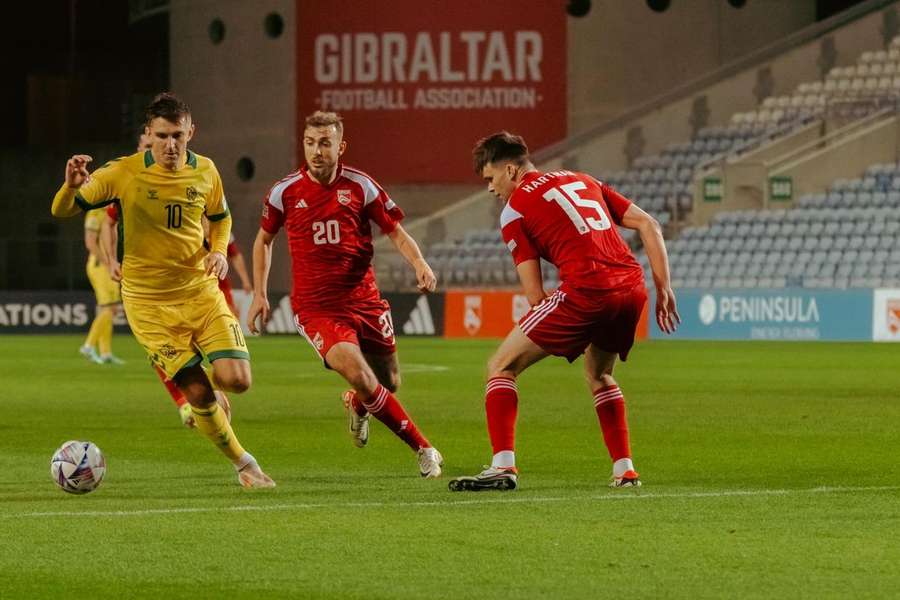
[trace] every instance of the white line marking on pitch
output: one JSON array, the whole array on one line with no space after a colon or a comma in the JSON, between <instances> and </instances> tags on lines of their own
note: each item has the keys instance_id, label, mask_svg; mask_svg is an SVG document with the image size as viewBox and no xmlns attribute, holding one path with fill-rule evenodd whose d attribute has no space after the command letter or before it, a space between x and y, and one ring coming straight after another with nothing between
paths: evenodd
<instances>
[{"instance_id":1,"label":"white line marking on pitch","mask_svg":"<svg viewBox=\"0 0 900 600\"><path fill-rule=\"evenodd\" d=\"M400 371L401 375L405 374L424 373L433 373L450 371L450 367L442 365L437 365L417 363L400 363ZM294 373L290 375L291 378L312 379L322 377L325 371L315 371Z\"/></svg>"},{"instance_id":2,"label":"white line marking on pitch","mask_svg":"<svg viewBox=\"0 0 900 600\"><path fill-rule=\"evenodd\" d=\"M682 499L794 495L803 494L827 494L898 491L900 486L840 487L824 487L800 489L746 490L727 490L711 492L664 493L643 493L636 490L624 490L599 496L542 497L514 496L515 492L505 492L502 496L456 501L377 502L302 503L213 507L188 507L178 508L112 511L70 511L40 512L0 515L0 520L31 517L81 517L100 516L104 517L226 512L260 512L290 510L307 510L325 508L407 508L440 506L453 507L473 505L521 503L583 502L590 501L657 499ZM492 492L480 492L487 495Z\"/></svg>"}]
</instances>

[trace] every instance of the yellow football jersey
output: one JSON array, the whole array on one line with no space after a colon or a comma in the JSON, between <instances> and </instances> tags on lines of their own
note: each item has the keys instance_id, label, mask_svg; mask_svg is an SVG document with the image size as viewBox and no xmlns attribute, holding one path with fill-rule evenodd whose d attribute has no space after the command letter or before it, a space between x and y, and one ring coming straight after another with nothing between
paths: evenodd
<instances>
[{"instance_id":1,"label":"yellow football jersey","mask_svg":"<svg viewBox=\"0 0 900 600\"><path fill-rule=\"evenodd\" d=\"M84 229L90 231L99 236L100 231L103 218L105 217L105 212L101 210L96 210L94 211L88 211L85 215ZM92 252L89 252L88 263L92 261L96 262L96 258Z\"/></svg>"},{"instance_id":2,"label":"yellow football jersey","mask_svg":"<svg viewBox=\"0 0 900 600\"><path fill-rule=\"evenodd\" d=\"M219 173L210 159L188 151L186 164L176 171L166 169L155 163L150 150L111 161L91 174L90 178L76 193L75 202L82 210L103 213L95 210L111 203L118 204L120 246L123 250L122 269L122 296L126 299L141 302L179 303L194 297L200 289L216 285L216 277L205 275L204 260L206 254L201 217L204 213L211 222L224 221L221 225L228 227L223 239L228 240L231 222Z\"/></svg>"}]
</instances>

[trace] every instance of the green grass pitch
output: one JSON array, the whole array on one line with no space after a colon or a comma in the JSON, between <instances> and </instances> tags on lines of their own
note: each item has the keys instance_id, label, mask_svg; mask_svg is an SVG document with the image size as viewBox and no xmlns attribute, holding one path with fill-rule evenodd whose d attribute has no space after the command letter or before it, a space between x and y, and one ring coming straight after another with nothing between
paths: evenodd
<instances>
[{"instance_id":1,"label":"green grass pitch","mask_svg":"<svg viewBox=\"0 0 900 600\"><path fill-rule=\"evenodd\" d=\"M235 432L279 485L275 490L241 490L228 463L199 434L182 428L172 405L133 339L117 335L114 349L129 362L121 367L90 365L76 353L80 336L4 336L0 338L0 415L0 598L376 598L889 597L900 591L900 347L866 344L644 342L615 372L628 402L635 462L645 484L638 490L608 490L610 466L579 365L549 358L520 378L519 448L520 490L508 493L450 494L447 477L477 472L491 458L483 416L483 365L497 342L400 339L400 360L407 367L399 397L447 461L443 480L420 480L414 455L375 421L367 449L351 446L339 394L344 387L336 374L325 371L299 337L252 338L254 385L248 394L233 397ZM48 460L57 445L71 438L93 440L106 454L109 472L100 490L85 496L67 496L50 481Z\"/></svg>"}]
</instances>

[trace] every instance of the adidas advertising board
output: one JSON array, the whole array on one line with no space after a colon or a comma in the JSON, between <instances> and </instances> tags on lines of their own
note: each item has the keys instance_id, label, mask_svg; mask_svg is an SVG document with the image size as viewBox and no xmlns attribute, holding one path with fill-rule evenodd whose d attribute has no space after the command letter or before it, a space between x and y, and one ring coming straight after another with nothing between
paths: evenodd
<instances>
[{"instance_id":1,"label":"adidas advertising board","mask_svg":"<svg viewBox=\"0 0 900 600\"><path fill-rule=\"evenodd\" d=\"M427 295L415 293L382 293L391 306L392 319L399 335L428 336L441 336L444 331L444 295L440 293ZM289 295L276 293L269 296L272 312L266 332L270 334L296 334L297 330L294 324L293 315ZM246 330L246 318L250 303L250 297L241 290L233 290L233 298L241 314L240 322Z\"/></svg>"}]
</instances>

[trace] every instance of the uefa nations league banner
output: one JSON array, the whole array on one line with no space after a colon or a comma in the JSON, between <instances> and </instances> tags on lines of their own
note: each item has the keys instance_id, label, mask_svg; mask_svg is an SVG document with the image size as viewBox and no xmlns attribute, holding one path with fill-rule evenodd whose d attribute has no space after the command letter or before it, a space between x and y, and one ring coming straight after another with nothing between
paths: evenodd
<instances>
[{"instance_id":1,"label":"uefa nations league banner","mask_svg":"<svg viewBox=\"0 0 900 600\"><path fill-rule=\"evenodd\" d=\"M504 128L525 137L533 151L564 138L567 132L567 56L565 3L542 0L489 1L481 0L394 0L376 3L369 0L334 0L328 3L298 0L296 5L297 41L297 155L303 157L302 135L305 116L316 110L337 111L345 118L346 162L365 171L382 183L443 183L476 181L471 166L471 149L477 139Z\"/></svg>"},{"instance_id":2,"label":"uefa nations league banner","mask_svg":"<svg viewBox=\"0 0 900 600\"><path fill-rule=\"evenodd\" d=\"M850 340L871 341L873 337L873 290L817 290L790 288L772 290L748 289L676 290L678 307L682 322L675 334L668 336L662 333L651 317L650 338L742 340L790 340L805 341L828 340ZM650 306L651 316L656 299L651 297Z\"/></svg>"},{"instance_id":3,"label":"uefa nations league banner","mask_svg":"<svg viewBox=\"0 0 900 600\"><path fill-rule=\"evenodd\" d=\"M95 315L96 301L94 294L88 291L0 291L0 333L70 333L87 331ZM126 321L120 311L114 322L116 332L130 332Z\"/></svg>"}]
</instances>

